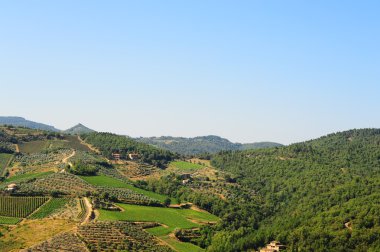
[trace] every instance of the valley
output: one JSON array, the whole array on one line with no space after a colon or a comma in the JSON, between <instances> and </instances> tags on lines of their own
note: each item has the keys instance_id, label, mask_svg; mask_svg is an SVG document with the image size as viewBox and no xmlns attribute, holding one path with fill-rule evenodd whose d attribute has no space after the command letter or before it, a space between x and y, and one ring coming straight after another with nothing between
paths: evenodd
<instances>
[{"instance_id":1,"label":"valley","mask_svg":"<svg viewBox=\"0 0 380 252\"><path fill-rule=\"evenodd\" d=\"M379 178L380 164L380 131L375 129L354 130L332 134L318 139L282 147L276 147L253 150L225 150L215 154L183 155L142 143L127 137L113 134L92 132L76 135L10 126L0 126L1 155L0 160L2 176L0 186L0 251L51 251L55 250L76 251L250 251L259 250L274 240L279 240L285 246L287 251L318 251L333 248L337 251L376 251L379 245L380 229L379 214L380 204ZM30 232L39 232L36 237L31 238Z\"/></svg>"}]
</instances>

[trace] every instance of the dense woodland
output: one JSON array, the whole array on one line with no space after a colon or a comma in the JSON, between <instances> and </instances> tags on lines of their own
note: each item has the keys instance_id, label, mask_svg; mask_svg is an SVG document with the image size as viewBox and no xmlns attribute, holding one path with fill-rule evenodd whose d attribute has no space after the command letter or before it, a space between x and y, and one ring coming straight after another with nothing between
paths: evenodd
<instances>
[{"instance_id":1,"label":"dense woodland","mask_svg":"<svg viewBox=\"0 0 380 252\"><path fill-rule=\"evenodd\" d=\"M259 215L260 220L257 228L240 229L232 232L228 231L221 232L214 237L213 243L219 247L218 240L230 250L235 244L251 244L256 247L263 241L267 242L272 239L277 239L288 245L289 250L308 251L380 251L380 129L366 129L364 130L353 130L329 135L316 140L291 145L286 147L263 150L236 152L221 152L212 159L212 164L222 170L231 172L236 175L238 183L256 191L258 197L262 199L264 204L260 206ZM227 239L231 244L221 242Z\"/></svg>"}]
</instances>

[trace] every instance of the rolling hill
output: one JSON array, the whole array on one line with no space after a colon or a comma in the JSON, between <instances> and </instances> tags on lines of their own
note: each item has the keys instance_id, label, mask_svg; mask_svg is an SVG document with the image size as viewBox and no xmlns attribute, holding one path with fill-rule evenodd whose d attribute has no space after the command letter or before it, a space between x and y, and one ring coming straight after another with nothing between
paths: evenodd
<instances>
[{"instance_id":1,"label":"rolling hill","mask_svg":"<svg viewBox=\"0 0 380 252\"><path fill-rule=\"evenodd\" d=\"M186 155L191 155L203 153L216 153L223 150L244 150L251 149L266 148L282 146L281 144L270 142L261 142L249 144L233 143L226 139L218 136L211 135L207 136L202 136L191 138L177 137L165 136L159 137L137 138L135 139L138 141L156 146L157 147L181 154Z\"/></svg>"},{"instance_id":2,"label":"rolling hill","mask_svg":"<svg viewBox=\"0 0 380 252\"><path fill-rule=\"evenodd\" d=\"M224 247L223 251L229 251L239 246L250 246L259 247L268 241L276 239L288 245L289 251L379 251L380 241L380 129L353 130L332 134L313 140L284 147L236 152L227 151L215 155L212 160L212 164L222 170L230 172L237 177L237 183L253 190L263 201L254 218L258 220L258 228L251 228L247 226L245 232L230 231L222 240L230 240L231 247ZM221 250L221 240L214 239L214 246ZM243 228L244 224L238 225Z\"/></svg>"},{"instance_id":3,"label":"rolling hill","mask_svg":"<svg viewBox=\"0 0 380 252\"><path fill-rule=\"evenodd\" d=\"M55 128L54 126L47 125L45 124L32 121L28 120L22 117L8 116L0 116L0 125L8 125L25 127L33 129L44 130L48 131L59 132L60 130Z\"/></svg>"}]
</instances>

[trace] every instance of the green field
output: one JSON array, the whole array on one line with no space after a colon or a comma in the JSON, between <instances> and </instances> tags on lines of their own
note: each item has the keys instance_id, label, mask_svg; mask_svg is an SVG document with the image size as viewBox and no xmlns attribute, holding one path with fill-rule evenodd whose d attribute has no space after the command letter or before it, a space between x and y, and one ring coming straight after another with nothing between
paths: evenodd
<instances>
[{"instance_id":1,"label":"green field","mask_svg":"<svg viewBox=\"0 0 380 252\"><path fill-rule=\"evenodd\" d=\"M8 163L12 157L12 154L0 153L0 176L4 176L3 175Z\"/></svg>"},{"instance_id":2,"label":"green field","mask_svg":"<svg viewBox=\"0 0 380 252\"><path fill-rule=\"evenodd\" d=\"M171 233L171 230L169 228L162 226L158 226L156 227L147 229L146 231L155 236L159 236L159 237L167 235Z\"/></svg>"},{"instance_id":3,"label":"green field","mask_svg":"<svg viewBox=\"0 0 380 252\"><path fill-rule=\"evenodd\" d=\"M50 172L31 173L22 174L13 176L11 177L6 179L5 182L14 182L16 181L29 179L38 178L49 175L50 174L55 173L50 171Z\"/></svg>"},{"instance_id":4,"label":"green field","mask_svg":"<svg viewBox=\"0 0 380 252\"><path fill-rule=\"evenodd\" d=\"M0 216L0 226L1 224L10 225L15 225L22 220L19 218L14 217L10 217Z\"/></svg>"},{"instance_id":5,"label":"green field","mask_svg":"<svg viewBox=\"0 0 380 252\"><path fill-rule=\"evenodd\" d=\"M185 242L181 242L169 236L167 236L171 233L170 229L166 228L162 226L157 226L159 227L150 228L146 230L149 233L160 238L160 239L164 241L179 251L189 252L193 252L204 251L203 249L193 244Z\"/></svg>"},{"instance_id":6,"label":"green field","mask_svg":"<svg viewBox=\"0 0 380 252\"><path fill-rule=\"evenodd\" d=\"M148 232L153 235L158 237L179 251L192 252L205 251L197 246L190 243L181 242L169 236L176 228L194 228L202 225L194 222L214 222L219 220L219 218L209 213L196 211L189 209L183 209L165 208L141 206L124 204L116 204L121 207L126 211L120 212L110 211L104 210L100 210L100 215L99 220L116 220L157 222L166 225L147 229Z\"/></svg>"},{"instance_id":7,"label":"green field","mask_svg":"<svg viewBox=\"0 0 380 252\"><path fill-rule=\"evenodd\" d=\"M205 250L191 243L185 242L181 242L175 239L168 236L164 236L159 238L164 241L173 247L177 250L183 252L198 252L205 251Z\"/></svg>"},{"instance_id":8,"label":"green field","mask_svg":"<svg viewBox=\"0 0 380 252\"><path fill-rule=\"evenodd\" d=\"M170 163L170 167L171 166L177 169L185 171L191 171L199 169L204 168L204 166L199 164L187 162L185 161L174 161Z\"/></svg>"},{"instance_id":9,"label":"green field","mask_svg":"<svg viewBox=\"0 0 380 252\"><path fill-rule=\"evenodd\" d=\"M39 219L47 217L58 209L63 207L68 203L68 199L64 198L51 198L50 200L43 205L34 213L28 218L33 219Z\"/></svg>"},{"instance_id":10,"label":"green field","mask_svg":"<svg viewBox=\"0 0 380 252\"><path fill-rule=\"evenodd\" d=\"M138 221L157 222L168 226L168 232L172 231L176 228L191 228L198 227L202 224L195 223L190 220L201 222L210 222L219 221L218 217L215 216L209 213L195 211L190 209L177 209L171 208L151 207L134 205L124 204L117 204L118 206L123 208L125 211L121 212L102 210L100 210L100 220L117 220ZM161 229L160 232L165 233Z\"/></svg>"},{"instance_id":11,"label":"green field","mask_svg":"<svg viewBox=\"0 0 380 252\"><path fill-rule=\"evenodd\" d=\"M168 196L163 195L149 191L142 189L136 187L130 184L124 182L120 180L110 177L102 175L97 175L99 176L80 176L81 178L90 184L97 186L105 187L118 188L124 188L129 189L136 192L144 195L153 199L155 199L161 202L164 202L167 197L168 199ZM177 199L171 198L172 202L175 203Z\"/></svg>"}]
</instances>

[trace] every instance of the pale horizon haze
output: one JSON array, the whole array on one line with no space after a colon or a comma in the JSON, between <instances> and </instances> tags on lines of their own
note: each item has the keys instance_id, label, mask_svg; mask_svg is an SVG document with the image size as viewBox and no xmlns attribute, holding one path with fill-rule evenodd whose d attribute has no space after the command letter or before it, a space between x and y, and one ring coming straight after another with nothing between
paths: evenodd
<instances>
[{"instance_id":1,"label":"pale horizon haze","mask_svg":"<svg viewBox=\"0 0 380 252\"><path fill-rule=\"evenodd\" d=\"M133 137L166 136L193 137L207 135L218 135L234 142L248 142L271 141L286 144L312 139L331 133L356 128L380 128L379 110L380 106L380 17L378 13L380 2L376 1L136 1L25 1L0 1L0 116L16 116L66 129L80 123L96 130L128 135Z\"/></svg>"}]
</instances>

